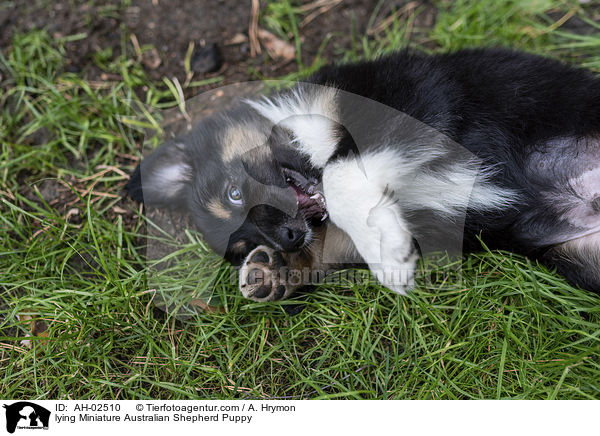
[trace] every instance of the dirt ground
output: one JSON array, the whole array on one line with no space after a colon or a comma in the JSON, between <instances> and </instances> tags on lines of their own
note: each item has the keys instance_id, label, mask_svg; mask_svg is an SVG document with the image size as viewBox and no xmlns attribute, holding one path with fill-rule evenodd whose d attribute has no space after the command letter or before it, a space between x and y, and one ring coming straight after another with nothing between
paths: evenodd
<instances>
[{"instance_id":1,"label":"dirt ground","mask_svg":"<svg viewBox=\"0 0 600 436\"><path fill-rule=\"evenodd\" d=\"M119 55L123 41L130 46L137 44L141 47L151 45L156 49L148 53L144 63L152 80L165 76L176 77L181 81L185 78L184 61L189 44L216 43L221 50L224 62L218 71L194 79L222 76L225 84L249 79L249 71L254 70L264 77L280 76L295 69L294 62L272 62L264 52L252 57L248 39L241 41L240 34L247 37L251 15L251 1L227 0L132 0L128 6L121 0L110 0L101 2L74 0L35 0L31 2L11 2L10 7L0 7L0 51L10 46L11 36L16 32L23 32L36 28L46 28L52 36L62 36L85 33L86 37L67 45L67 68L73 72L84 72L89 78L95 78L103 72L93 63L94 53L111 48L113 57ZM325 59L335 59L338 52L350 48L353 32L362 35L372 14L377 11L375 20L383 20L393 12L407 4L408 0L391 0L383 2L377 10L378 0L343 0L325 12L316 14L307 24L300 24L299 32L302 40L302 59L307 64L311 63L328 33L333 37L325 46L322 54ZM263 11L266 3L262 1L260 5Z\"/></svg>"},{"instance_id":2,"label":"dirt ground","mask_svg":"<svg viewBox=\"0 0 600 436\"><path fill-rule=\"evenodd\" d=\"M251 0L59 0L34 0L29 2L19 1L0 2L0 51L6 53L10 48L13 35L43 28L56 38L80 34L86 36L66 44L65 69L70 72L79 73L91 80L121 80L118 75L108 73L100 67L95 59L98 53L109 53L105 64L121 55L125 46L129 57L136 56L136 45L143 53L143 65L150 79L160 81L163 77L176 78L183 84L186 77L184 62L190 44L198 45L215 43L221 51L223 62L218 70L208 73L195 73L194 80L222 77L213 87L265 77L280 77L299 68L294 59L273 61L264 49L260 54L252 55L248 36L252 13ZM379 0L357 0L319 1L332 6L326 11L317 13L306 23L300 23L299 27L302 43L302 61L309 66L323 46L322 56L329 61L339 59L339 54L351 47L353 33L363 35L370 18L375 25L384 20L394 11L406 5L410 0L386 0L378 7ZM67 204L71 194L58 182L51 180L41 187L44 198L52 204ZM187 97L205 91L209 86L185 90ZM267 1L259 0L261 14L265 12ZM36 198L29 188L24 188L28 198ZM315 0L306 0L303 5L315 5ZM329 43L323 45L323 40L330 37Z\"/></svg>"},{"instance_id":3,"label":"dirt ground","mask_svg":"<svg viewBox=\"0 0 600 436\"><path fill-rule=\"evenodd\" d=\"M91 80L121 80L120 75L107 73L97 62L98 53L105 53L104 65L119 57L125 47L128 57L136 57L136 50L143 52L142 63L150 79L159 82L163 77L176 78L183 84L186 78L184 63L190 45L217 44L222 54L222 65L215 72L194 74L194 82L219 77L223 80L210 85L184 90L187 98L211 88L261 78L276 78L297 70L295 59L273 60L264 48L260 54L252 55L248 36L252 15L252 0L33 0L29 2L20 1L0 2L0 51L6 53L10 48L13 35L43 28L56 38L80 34L84 36L66 44L65 69L70 72L79 73ZM302 43L302 63L310 66L319 51L327 62L337 61L353 44L353 35L363 36L370 20L373 27L383 23L395 12L404 7L428 6L429 13L420 14L424 27L433 25L435 9L427 1L393 0L307 0L294 3L310 7L324 4L326 8L313 8L303 16L298 29ZM47 182L51 186L44 190L46 201L59 201L70 194L55 182ZM264 14L267 7L267 0L259 0L260 13ZM261 19L260 26L265 27Z\"/></svg>"},{"instance_id":4,"label":"dirt ground","mask_svg":"<svg viewBox=\"0 0 600 436\"><path fill-rule=\"evenodd\" d=\"M256 79L260 77L275 78L297 70L295 59L273 60L264 49L260 54L252 55L248 36L252 15L252 0L42 0L0 2L0 51L5 52L10 49L13 35L43 28L56 38L80 34L84 36L66 44L65 69L70 72L79 73L91 80L120 81L120 76L108 73L97 64L98 53L105 53L104 64L119 57L126 47L128 57L136 56L136 49L143 52L142 63L150 79L160 81L163 77L176 78L183 84L186 78L184 63L190 45L217 44L222 54L223 63L217 70L209 73L195 73L194 80L222 77L213 87ZM410 3L414 6L423 3L407 0L308 0L294 4L308 5L325 4L327 10L316 8L304 15L298 29L302 43L302 63L310 66L320 49L322 58L329 62L339 60L342 53L351 48L354 35L363 36L370 20L372 27L382 23L396 11ZM66 213L71 204L77 200L73 193L57 180L51 179L42 182L38 187L43 198L52 206ZM133 227L136 220L133 211L138 207L124 195L118 205L126 227ZM185 221L182 216L174 218L169 215L160 220L167 228L173 230ZM26 181L30 174L23 174L22 193L32 201L38 201L33 189ZM206 91L209 86L185 90L188 96ZM267 0L259 0L261 14L265 12ZM134 165L134 161L126 160L117 164L124 167ZM72 178L67 181L73 186L80 186L82 182ZM429 14L429 25L433 24L433 17ZM83 262L78 269L87 270ZM90 258L88 262L94 266L94 260Z\"/></svg>"}]
</instances>

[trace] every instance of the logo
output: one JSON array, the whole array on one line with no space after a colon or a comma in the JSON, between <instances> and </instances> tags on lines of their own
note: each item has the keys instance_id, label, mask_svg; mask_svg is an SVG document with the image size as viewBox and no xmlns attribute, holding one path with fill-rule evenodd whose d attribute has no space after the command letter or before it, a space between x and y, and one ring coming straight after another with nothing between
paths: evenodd
<instances>
[{"instance_id":1,"label":"logo","mask_svg":"<svg viewBox=\"0 0 600 436\"><path fill-rule=\"evenodd\" d=\"M51 412L43 407L33 403L24 401L20 402L17 402L10 405L2 405L6 410L6 428L9 433L14 433L16 429L48 429L49 421Z\"/></svg>"}]
</instances>

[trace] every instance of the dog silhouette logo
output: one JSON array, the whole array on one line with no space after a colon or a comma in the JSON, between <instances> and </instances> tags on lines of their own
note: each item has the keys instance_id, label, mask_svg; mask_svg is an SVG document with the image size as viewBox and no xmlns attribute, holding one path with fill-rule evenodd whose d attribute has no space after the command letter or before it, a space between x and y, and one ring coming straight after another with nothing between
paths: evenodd
<instances>
[{"instance_id":1,"label":"dog silhouette logo","mask_svg":"<svg viewBox=\"0 0 600 436\"><path fill-rule=\"evenodd\" d=\"M17 428L22 429L48 429L50 416L51 412L43 407L31 402L22 401L8 405L4 405L6 416L6 428L9 433L14 433Z\"/></svg>"}]
</instances>

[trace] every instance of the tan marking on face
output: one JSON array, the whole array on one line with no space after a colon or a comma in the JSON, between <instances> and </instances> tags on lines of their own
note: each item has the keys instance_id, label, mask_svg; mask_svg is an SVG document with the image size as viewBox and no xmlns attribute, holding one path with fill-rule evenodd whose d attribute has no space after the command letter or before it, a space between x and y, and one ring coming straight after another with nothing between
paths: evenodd
<instances>
[{"instance_id":1,"label":"tan marking on face","mask_svg":"<svg viewBox=\"0 0 600 436\"><path fill-rule=\"evenodd\" d=\"M268 148L266 147L267 137L264 133L249 125L243 125L239 126L234 126L229 128L225 131L223 139L224 144L223 155L224 162L231 162L236 158L253 149L257 149L257 151L268 152Z\"/></svg>"},{"instance_id":2,"label":"tan marking on face","mask_svg":"<svg viewBox=\"0 0 600 436\"><path fill-rule=\"evenodd\" d=\"M235 243L231 247L233 251L237 252L241 252L245 251L247 247L245 241L239 241Z\"/></svg>"},{"instance_id":3,"label":"tan marking on face","mask_svg":"<svg viewBox=\"0 0 600 436\"><path fill-rule=\"evenodd\" d=\"M227 220L231 219L231 211L226 208L218 199L213 199L208 203L207 207L211 214L220 219Z\"/></svg>"}]
</instances>

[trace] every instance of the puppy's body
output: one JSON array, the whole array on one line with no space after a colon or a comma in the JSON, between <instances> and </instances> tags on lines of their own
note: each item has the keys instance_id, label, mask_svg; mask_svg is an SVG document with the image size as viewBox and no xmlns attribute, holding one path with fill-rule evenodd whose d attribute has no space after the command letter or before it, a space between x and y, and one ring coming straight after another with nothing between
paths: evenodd
<instances>
[{"instance_id":1,"label":"puppy's body","mask_svg":"<svg viewBox=\"0 0 600 436\"><path fill-rule=\"evenodd\" d=\"M315 234L322 234L324 212L306 199L305 190L298 188L298 177L291 183L283 168L322 183L331 225L338 226L339 251L348 251L348 237L358 251L348 257L366 261L385 285L400 292L410 287L416 259L415 240L421 251L428 240L446 237L431 230L447 228L451 240L459 236L466 250L478 249L480 235L488 247L506 249L534 257L558 268L572 283L600 292L600 126L600 80L589 72L536 56L502 50L472 50L435 56L400 53L376 61L322 69L308 82L327 87L304 85L250 104L251 109L205 122L190 136L163 148L142 163L142 171L150 176L144 183L144 198L158 204L179 204L191 211L204 234L211 232L205 216L230 222L231 236L224 244L224 255L235 262L248 261L262 244L279 252L307 251ZM260 188L243 189L242 196L249 200L241 209L222 199L224 190L232 184L206 172L206 168L225 168L234 180L242 170L262 183ZM353 94L397 110L400 115L373 116L375 106L353 104ZM275 285L269 293L265 289L253 298L263 300L287 297L293 289L277 293ZM280 211L289 199L282 194L291 184L299 210ZM242 137L249 148L260 147L261 153L243 153L231 144ZM475 161L448 144L447 138L475 155ZM208 137L217 135L220 146L210 151ZM220 188L208 189L206 180L214 182ZM281 192L268 191L265 186L281 188ZM136 184L133 178L129 190L135 192Z\"/></svg>"}]
</instances>

